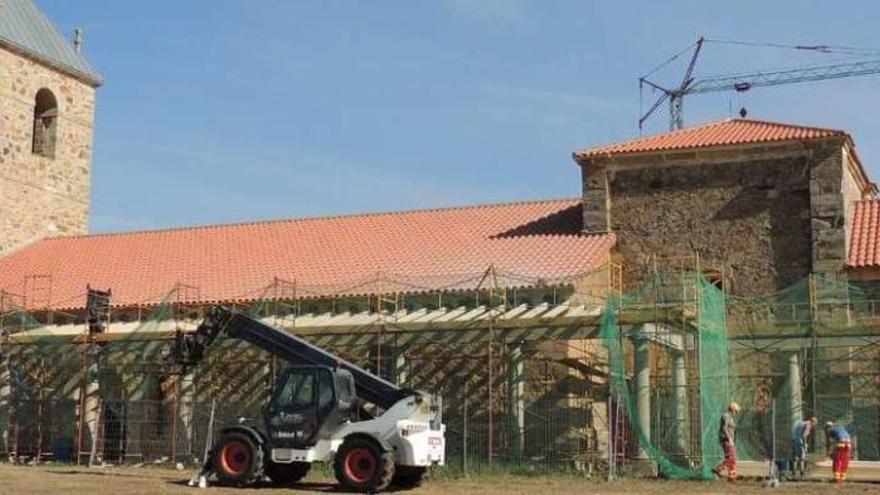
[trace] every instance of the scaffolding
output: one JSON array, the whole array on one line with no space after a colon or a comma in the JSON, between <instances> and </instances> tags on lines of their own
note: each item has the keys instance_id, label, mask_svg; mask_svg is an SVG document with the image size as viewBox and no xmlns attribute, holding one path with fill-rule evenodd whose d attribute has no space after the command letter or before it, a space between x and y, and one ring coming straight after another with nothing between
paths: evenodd
<instances>
[{"instance_id":1,"label":"scaffolding","mask_svg":"<svg viewBox=\"0 0 880 495\"><path fill-rule=\"evenodd\" d=\"M559 414L590 401L594 391L583 388L579 404L560 383L583 380L595 372L583 344L595 326L609 282L606 267L563 279L537 279L513 274L491 266L479 272L433 277L412 277L377 271L374 278L338 287L310 287L278 276L259 293L242 295L235 304L276 325L305 335L316 343L400 383L447 395L445 416L450 420L450 453L455 465L475 467L499 463L538 462L547 467L598 462L601 455L586 448L597 443L581 438L600 428L585 424L585 414ZM194 462L204 450L198 443L207 437L208 405L217 400L215 424L221 425L244 413L255 418L270 392L279 363L273 357L235 342L225 342L190 376L167 361L174 332L192 330L203 312L199 288L179 283L163 297L133 307L86 311L83 315L62 314L47 303L28 311L4 301L0 324L4 333L3 356L20 379L12 380L4 420L16 439L26 438L37 447L24 447L22 442L7 443L7 458L14 461L66 460L86 464L112 464L158 460ZM572 351L560 356L545 344L557 342L582 354L572 361ZM89 288L84 295L93 309L99 295ZM24 414L29 406L52 414ZM554 442L543 440L549 434L561 438ZM461 397L460 386L469 391Z\"/></svg>"},{"instance_id":2,"label":"scaffolding","mask_svg":"<svg viewBox=\"0 0 880 495\"><path fill-rule=\"evenodd\" d=\"M878 461L880 362L880 285L817 274L779 293L757 297L737 297L725 293L726 271L704 266L695 255L648 262L641 285L622 290L622 267L613 263L569 277L553 279L523 276L493 265L470 273L423 276L401 275L378 270L372 277L337 286L308 286L291 277L275 277L263 288L234 299L234 305L398 383L442 395L447 426L448 469L474 470L496 466L575 471L613 477L629 472L645 460L678 477L703 477L721 454L714 440L718 416L727 401L738 400L746 412L741 422L740 455L750 460L785 456L791 421L811 414L847 425L853 433L858 458ZM212 430L242 415L258 418L281 364L272 355L226 340L198 367L187 373L168 360L176 331L192 331L206 308L199 288L179 283L156 300L96 313L106 330L89 332L96 318L54 310L50 303L25 310L26 297L0 292L0 419L6 457L15 462L54 460L94 464L157 461L198 462ZM769 431L781 431L775 447L766 440Z\"/></svg>"}]
</instances>

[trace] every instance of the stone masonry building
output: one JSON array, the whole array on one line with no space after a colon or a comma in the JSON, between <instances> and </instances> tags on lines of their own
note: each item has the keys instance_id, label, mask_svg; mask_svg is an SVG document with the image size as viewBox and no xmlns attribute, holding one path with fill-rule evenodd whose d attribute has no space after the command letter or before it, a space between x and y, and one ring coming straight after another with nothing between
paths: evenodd
<instances>
[{"instance_id":1,"label":"stone masonry building","mask_svg":"<svg viewBox=\"0 0 880 495\"><path fill-rule=\"evenodd\" d=\"M842 273L846 268L856 202L872 198L878 189L865 173L851 137L843 131L734 118L661 135L574 152L574 157L583 172L584 233L615 233L618 253L624 261L625 281L630 288L637 282L655 259L698 253L704 270L711 276L722 277L729 293L740 295L766 294L785 288L812 273Z\"/></svg>"},{"instance_id":2,"label":"stone masonry building","mask_svg":"<svg viewBox=\"0 0 880 495\"><path fill-rule=\"evenodd\" d=\"M95 92L103 81L83 57L81 34L71 44L30 0L4 0L0 6L0 139L0 253L18 248L46 237L87 233L89 212Z\"/></svg>"}]
</instances>

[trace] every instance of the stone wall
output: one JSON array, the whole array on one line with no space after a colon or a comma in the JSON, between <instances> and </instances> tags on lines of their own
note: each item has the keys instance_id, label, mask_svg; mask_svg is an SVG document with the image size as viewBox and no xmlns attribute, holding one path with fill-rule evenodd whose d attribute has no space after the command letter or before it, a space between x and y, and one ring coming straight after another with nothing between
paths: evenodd
<instances>
[{"instance_id":1,"label":"stone wall","mask_svg":"<svg viewBox=\"0 0 880 495\"><path fill-rule=\"evenodd\" d=\"M842 271L846 268L847 254L846 203L844 199L843 188L846 173L842 146L821 148L814 150L810 175L810 186L812 245L812 268L814 272L837 273Z\"/></svg>"},{"instance_id":2,"label":"stone wall","mask_svg":"<svg viewBox=\"0 0 880 495\"><path fill-rule=\"evenodd\" d=\"M610 199L608 177L606 167L598 165L596 166L586 166L582 168L582 195L583 229L584 233L595 234L603 234L610 231Z\"/></svg>"},{"instance_id":3,"label":"stone wall","mask_svg":"<svg viewBox=\"0 0 880 495\"><path fill-rule=\"evenodd\" d=\"M672 257L699 254L703 266L724 271L728 291L735 294L757 294L770 292L792 284L809 273L811 257L810 240L809 160L803 157L685 166L663 166L614 170L611 176L611 215L612 229L618 237L618 249L624 259L624 282L629 289L642 278L653 257Z\"/></svg>"},{"instance_id":4,"label":"stone wall","mask_svg":"<svg viewBox=\"0 0 880 495\"><path fill-rule=\"evenodd\" d=\"M0 144L0 254L47 236L85 234L88 226L95 91L94 87L11 51L0 48L0 136L3 140ZM58 106L56 151L54 159L32 154L33 118L36 92L46 87L54 93Z\"/></svg>"}]
</instances>

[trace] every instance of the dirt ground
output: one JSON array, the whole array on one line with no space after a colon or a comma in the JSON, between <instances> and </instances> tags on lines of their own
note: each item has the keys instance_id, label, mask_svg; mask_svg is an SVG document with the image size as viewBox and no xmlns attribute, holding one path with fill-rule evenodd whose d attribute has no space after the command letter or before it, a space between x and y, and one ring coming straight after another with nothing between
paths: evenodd
<instances>
[{"instance_id":1,"label":"dirt ground","mask_svg":"<svg viewBox=\"0 0 880 495\"><path fill-rule=\"evenodd\" d=\"M159 468L122 468L28 467L1 465L0 470L0 494L39 494L64 495L87 494L93 495L214 494L265 495L307 493L330 493L337 492L332 480L324 478L319 474L310 475L301 485L284 488L263 486L247 489L213 487L203 490L187 487L185 483L191 472ZM516 476L488 475L465 479L443 479L427 481L424 486L408 493L415 495L455 495L476 494L499 495L534 494L546 495L557 494L587 494L591 495L618 494L632 495L666 493L672 495L747 494L772 491L780 494L801 495L825 494L831 489L840 494L875 494L880 492L879 484L853 482L836 491L831 484L820 482L786 483L775 489L765 488L761 482L747 480L734 487L722 482L713 483L672 481L623 480L611 483L595 482L571 476Z\"/></svg>"}]
</instances>

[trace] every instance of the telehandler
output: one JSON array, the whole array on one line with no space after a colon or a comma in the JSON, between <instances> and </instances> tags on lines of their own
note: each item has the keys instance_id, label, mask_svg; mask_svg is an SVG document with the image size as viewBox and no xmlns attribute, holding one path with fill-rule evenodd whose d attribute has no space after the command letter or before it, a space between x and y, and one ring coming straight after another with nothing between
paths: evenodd
<instances>
[{"instance_id":1,"label":"telehandler","mask_svg":"<svg viewBox=\"0 0 880 495\"><path fill-rule=\"evenodd\" d=\"M200 487L213 478L224 484L246 486L267 478L278 484L294 483L303 478L314 462L332 462L336 479L347 491L376 492L390 487L407 488L418 486L429 467L444 464L446 426L442 424L441 398L423 392L402 388L364 369L342 359L290 333L273 327L236 309L216 305L192 333L177 332L173 358L184 369L197 365L219 336L243 340L287 362L290 366L279 373L261 421L243 418L238 423L223 427L199 476Z\"/></svg>"}]
</instances>

